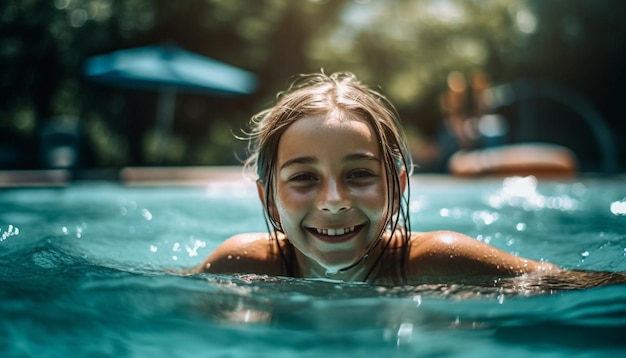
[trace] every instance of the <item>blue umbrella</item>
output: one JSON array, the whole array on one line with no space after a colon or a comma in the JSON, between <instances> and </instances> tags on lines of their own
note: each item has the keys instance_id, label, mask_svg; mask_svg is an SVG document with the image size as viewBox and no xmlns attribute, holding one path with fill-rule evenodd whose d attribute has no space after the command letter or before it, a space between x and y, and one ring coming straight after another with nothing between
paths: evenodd
<instances>
[{"instance_id":1,"label":"blue umbrella","mask_svg":"<svg viewBox=\"0 0 626 358\"><path fill-rule=\"evenodd\" d=\"M157 113L157 128L161 138L156 152L160 160L162 143L165 138L165 133L169 132L174 113L177 92L201 93L220 96L232 96L250 94L256 89L257 80L255 75L241 69L182 49L172 45L155 45L116 51L108 54L93 56L87 60L84 69L84 73L87 78L95 82L120 87L154 90L159 92L159 97Z\"/></svg>"}]
</instances>

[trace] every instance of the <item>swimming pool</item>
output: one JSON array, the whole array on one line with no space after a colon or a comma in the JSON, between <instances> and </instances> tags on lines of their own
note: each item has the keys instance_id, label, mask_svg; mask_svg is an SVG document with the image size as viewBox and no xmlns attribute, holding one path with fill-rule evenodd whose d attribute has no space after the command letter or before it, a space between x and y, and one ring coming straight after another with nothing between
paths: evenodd
<instances>
[{"instance_id":1,"label":"swimming pool","mask_svg":"<svg viewBox=\"0 0 626 358\"><path fill-rule=\"evenodd\" d=\"M83 356L154 357L341 357L360 354L370 357L444 356L449 357L552 357L623 356L626 352L626 285L542 293L441 285L385 288L368 285L244 275L213 275L179 276L165 271L196 265L227 236L243 231L265 231L254 185L243 181L215 181L206 186L130 186L109 182L85 182L57 188L0 189L0 347L3 357L79 357ZM534 177L478 180L464 180L435 176L419 176L412 178L411 221L415 231L446 229L461 231L510 252L573 269L626 271L626 189L621 178L588 178L566 181L537 181Z\"/></svg>"}]
</instances>

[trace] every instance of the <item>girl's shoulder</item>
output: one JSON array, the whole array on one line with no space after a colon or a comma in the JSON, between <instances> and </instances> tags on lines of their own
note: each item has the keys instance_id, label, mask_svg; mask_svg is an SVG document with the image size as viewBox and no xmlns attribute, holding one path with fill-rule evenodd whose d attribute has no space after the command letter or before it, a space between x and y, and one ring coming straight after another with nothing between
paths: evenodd
<instances>
[{"instance_id":1,"label":"girl's shoulder","mask_svg":"<svg viewBox=\"0 0 626 358\"><path fill-rule=\"evenodd\" d=\"M394 249L400 249L408 245L408 253L414 255L421 255L425 253L447 252L452 245L464 245L475 240L465 235L457 232L444 230L425 232L410 232L405 237L405 233L399 228L390 239L388 247ZM383 238L389 240L388 232ZM408 235L408 243L406 238Z\"/></svg>"},{"instance_id":2,"label":"girl's shoulder","mask_svg":"<svg viewBox=\"0 0 626 358\"><path fill-rule=\"evenodd\" d=\"M473 241L474 239L464 234L458 232L446 230L437 230L439 231L421 232L411 232L409 241L411 247L416 254L422 251L422 250L431 252L444 249L447 251L452 245L462 245Z\"/></svg>"},{"instance_id":3,"label":"girl's shoulder","mask_svg":"<svg viewBox=\"0 0 626 358\"><path fill-rule=\"evenodd\" d=\"M281 258L278 245L283 246L285 241L282 237L277 238L266 233L257 232L234 235L226 240L216 248L193 272L225 273L223 274L242 273L249 273L273 275L277 275L281 274Z\"/></svg>"},{"instance_id":4,"label":"girl's shoulder","mask_svg":"<svg viewBox=\"0 0 626 358\"><path fill-rule=\"evenodd\" d=\"M429 266L426 271L430 271L434 267L440 270L443 265L447 270L453 262L455 264L465 263L469 261L477 262L502 258L510 258L511 256L486 244L464 234L458 232L443 230L438 231L426 232L413 232L410 237L409 244L408 257L409 261L420 266Z\"/></svg>"}]
</instances>

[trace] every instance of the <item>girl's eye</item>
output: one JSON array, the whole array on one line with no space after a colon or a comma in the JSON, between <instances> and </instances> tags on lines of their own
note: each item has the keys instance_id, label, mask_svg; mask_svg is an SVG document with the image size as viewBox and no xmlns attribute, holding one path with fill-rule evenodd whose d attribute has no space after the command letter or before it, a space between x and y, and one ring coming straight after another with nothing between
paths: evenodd
<instances>
[{"instance_id":1,"label":"girl's eye","mask_svg":"<svg viewBox=\"0 0 626 358\"><path fill-rule=\"evenodd\" d=\"M362 170L355 170L349 173L348 178L351 179L361 180L362 179L368 179L372 178L376 176L372 171L366 170L360 169Z\"/></svg>"},{"instance_id":2,"label":"girl's eye","mask_svg":"<svg viewBox=\"0 0 626 358\"><path fill-rule=\"evenodd\" d=\"M289 181L299 183L304 183L313 182L317 180L317 179L313 174L309 173L299 173L294 175L289 178Z\"/></svg>"}]
</instances>

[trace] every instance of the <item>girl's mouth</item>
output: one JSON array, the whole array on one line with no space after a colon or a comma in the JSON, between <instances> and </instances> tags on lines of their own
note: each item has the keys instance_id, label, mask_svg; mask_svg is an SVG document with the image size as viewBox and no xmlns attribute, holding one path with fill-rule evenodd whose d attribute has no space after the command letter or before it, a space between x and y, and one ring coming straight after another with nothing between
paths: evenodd
<instances>
[{"instance_id":1,"label":"girl's mouth","mask_svg":"<svg viewBox=\"0 0 626 358\"><path fill-rule=\"evenodd\" d=\"M319 234L331 236L337 236L346 234L354 231L355 230L355 226L343 228L335 229L320 229L316 228L317 233Z\"/></svg>"},{"instance_id":2,"label":"girl's mouth","mask_svg":"<svg viewBox=\"0 0 626 358\"><path fill-rule=\"evenodd\" d=\"M349 240L356 235L363 229L364 225L358 225L342 228L307 228L307 230L317 238L322 241L330 243L337 243L344 242Z\"/></svg>"}]
</instances>

